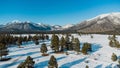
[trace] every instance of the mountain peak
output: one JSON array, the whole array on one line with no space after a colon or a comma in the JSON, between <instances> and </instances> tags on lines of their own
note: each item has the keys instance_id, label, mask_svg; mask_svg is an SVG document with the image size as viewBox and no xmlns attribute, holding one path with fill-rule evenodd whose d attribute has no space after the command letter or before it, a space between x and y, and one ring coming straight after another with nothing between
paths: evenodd
<instances>
[{"instance_id":1,"label":"mountain peak","mask_svg":"<svg viewBox=\"0 0 120 68\"><path fill-rule=\"evenodd\" d=\"M99 15L93 18L87 20L85 21L90 21L96 19L102 19L106 17L109 17L114 18L115 17L120 18L120 12L111 12L113 13L108 13Z\"/></svg>"},{"instance_id":2,"label":"mountain peak","mask_svg":"<svg viewBox=\"0 0 120 68\"><path fill-rule=\"evenodd\" d=\"M21 21L19 20L14 20L10 23L21 23Z\"/></svg>"},{"instance_id":3,"label":"mountain peak","mask_svg":"<svg viewBox=\"0 0 120 68\"><path fill-rule=\"evenodd\" d=\"M120 12L113 12L111 13L103 14L96 17L98 17L103 18L108 16L115 17L120 17Z\"/></svg>"}]
</instances>

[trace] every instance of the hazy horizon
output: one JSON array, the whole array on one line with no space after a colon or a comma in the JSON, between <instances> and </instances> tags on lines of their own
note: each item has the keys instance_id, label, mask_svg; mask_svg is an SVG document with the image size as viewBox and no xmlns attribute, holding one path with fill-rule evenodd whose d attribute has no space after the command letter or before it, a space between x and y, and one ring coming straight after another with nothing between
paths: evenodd
<instances>
[{"instance_id":1,"label":"hazy horizon","mask_svg":"<svg viewBox=\"0 0 120 68\"><path fill-rule=\"evenodd\" d=\"M76 24L84 20L89 19L101 14L116 12L120 12L120 1L118 0L90 0L92 1L86 0L56 0L58 1L54 0L0 0L0 24L5 24L14 20L27 21L31 21L35 23L41 23L53 25L61 25L72 24Z\"/></svg>"}]
</instances>

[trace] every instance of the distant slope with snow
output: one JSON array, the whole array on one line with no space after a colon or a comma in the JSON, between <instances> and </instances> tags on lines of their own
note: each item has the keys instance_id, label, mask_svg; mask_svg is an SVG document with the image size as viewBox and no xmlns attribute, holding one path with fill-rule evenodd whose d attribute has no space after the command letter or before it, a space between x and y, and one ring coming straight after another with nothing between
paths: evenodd
<instances>
[{"instance_id":1,"label":"distant slope with snow","mask_svg":"<svg viewBox=\"0 0 120 68\"><path fill-rule=\"evenodd\" d=\"M59 30L63 30L73 26L72 24L64 25L66 26L54 25L52 26L47 24L39 23L34 23L30 21L26 21L24 22L17 20L12 20L14 21L7 23L6 26L5 24L3 28L1 24L0 29L1 27L0 31L45 31L43 30L50 31Z\"/></svg>"},{"instance_id":2,"label":"distant slope with snow","mask_svg":"<svg viewBox=\"0 0 120 68\"><path fill-rule=\"evenodd\" d=\"M65 29L69 28L75 25L72 24L68 24L64 26L61 28Z\"/></svg>"},{"instance_id":3,"label":"distant slope with snow","mask_svg":"<svg viewBox=\"0 0 120 68\"><path fill-rule=\"evenodd\" d=\"M14 21L13 21L7 24L2 28L1 27L1 31L36 31L47 30L51 30L51 26L42 24L41 25L39 24L34 23L29 21L21 22L16 20Z\"/></svg>"},{"instance_id":4,"label":"distant slope with snow","mask_svg":"<svg viewBox=\"0 0 120 68\"><path fill-rule=\"evenodd\" d=\"M89 32L87 33L92 32L109 32L109 31L113 32L111 31L116 32L120 32L120 12L115 12L117 13L111 13L99 15L91 19L86 20L76 25L71 28L68 29L71 29L76 30L80 32Z\"/></svg>"}]
</instances>

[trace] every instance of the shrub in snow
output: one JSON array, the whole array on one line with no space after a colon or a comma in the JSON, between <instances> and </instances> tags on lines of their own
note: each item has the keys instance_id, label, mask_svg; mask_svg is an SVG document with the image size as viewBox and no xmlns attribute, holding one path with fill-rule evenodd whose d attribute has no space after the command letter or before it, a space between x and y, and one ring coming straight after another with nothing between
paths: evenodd
<instances>
[{"instance_id":1,"label":"shrub in snow","mask_svg":"<svg viewBox=\"0 0 120 68\"><path fill-rule=\"evenodd\" d=\"M89 60L86 60L85 63L89 63Z\"/></svg>"},{"instance_id":2,"label":"shrub in snow","mask_svg":"<svg viewBox=\"0 0 120 68\"><path fill-rule=\"evenodd\" d=\"M89 66L87 64L85 68L89 68Z\"/></svg>"},{"instance_id":3,"label":"shrub in snow","mask_svg":"<svg viewBox=\"0 0 120 68\"><path fill-rule=\"evenodd\" d=\"M91 37L92 38L93 38L92 34Z\"/></svg>"},{"instance_id":4,"label":"shrub in snow","mask_svg":"<svg viewBox=\"0 0 120 68\"><path fill-rule=\"evenodd\" d=\"M65 52L66 55L69 55L68 52Z\"/></svg>"},{"instance_id":5,"label":"shrub in snow","mask_svg":"<svg viewBox=\"0 0 120 68\"><path fill-rule=\"evenodd\" d=\"M52 55L48 63L48 68L58 68L58 66L56 58Z\"/></svg>"},{"instance_id":6,"label":"shrub in snow","mask_svg":"<svg viewBox=\"0 0 120 68\"><path fill-rule=\"evenodd\" d=\"M84 54L88 54L88 51L92 51L92 47L90 43L84 43L82 49L82 53Z\"/></svg>"},{"instance_id":7,"label":"shrub in snow","mask_svg":"<svg viewBox=\"0 0 120 68\"><path fill-rule=\"evenodd\" d=\"M44 43L41 45L40 52L43 53L44 56L45 54L48 50L45 43Z\"/></svg>"},{"instance_id":8,"label":"shrub in snow","mask_svg":"<svg viewBox=\"0 0 120 68\"><path fill-rule=\"evenodd\" d=\"M111 58L113 62L114 61L117 61L117 57L116 54L113 53Z\"/></svg>"}]
</instances>

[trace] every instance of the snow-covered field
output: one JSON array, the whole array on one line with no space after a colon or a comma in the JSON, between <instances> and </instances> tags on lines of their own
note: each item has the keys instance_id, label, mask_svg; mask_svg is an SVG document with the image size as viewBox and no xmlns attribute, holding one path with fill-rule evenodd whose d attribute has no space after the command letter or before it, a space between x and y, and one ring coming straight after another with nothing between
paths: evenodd
<instances>
[{"instance_id":1,"label":"snow-covered field","mask_svg":"<svg viewBox=\"0 0 120 68\"><path fill-rule=\"evenodd\" d=\"M90 35L84 35L80 36L76 34L73 34L74 36L79 38L81 45L83 44L81 43L87 42L92 43L93 50L94 51L87 55L83 55L81 52L79 55L76 55L76 52L72 51L69 51L69 55L63 54L57 54L53 53L49 45L50 45L50 41L45 40L47 41L43 42L46 43L48 46L48 52L46 52L50 55L48 56L44 56L46 57L41 56L40 49L41 43L38 45L36 45L32 42L27 43L29 44L25 44L21 46L25 48L11 47L9 49L9 53L8 57L9 57L13 58L11 60L2 62L0 60L0 68L17 68L18 65L25 60L27 56L31 56L35 62L35 68L47 68L48 62L50 58L51 55L54 55L56 57L58 64L59 68L85 68L86 64L87 66L88 64L89 68L116 68L116 66L118 63L117 61L115 62L112 61L111 58L112 53L115 53L119 58L120 56L120 49L112 48L108 45L109 41L108 39L108 35L105 35L93 34L93 38L90 37ZM118 39L119 41L120 39L119 35L118 37L117 35Z\"/></svg>"}]
</instances>

